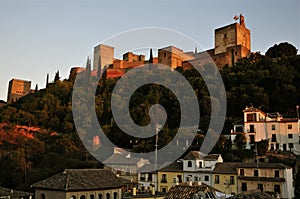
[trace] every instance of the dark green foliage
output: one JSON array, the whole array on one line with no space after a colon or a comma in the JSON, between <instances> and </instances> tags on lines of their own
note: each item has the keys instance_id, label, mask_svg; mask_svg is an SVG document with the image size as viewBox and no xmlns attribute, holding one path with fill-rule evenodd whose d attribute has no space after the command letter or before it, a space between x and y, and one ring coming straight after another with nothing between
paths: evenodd
<instances>
[{"instance_id":1,"label":"dark green foliage","mask_svg":"<svg viewBox=\"0 0 300 199\"><path fill-rule=\"evenodd\" d=\"M276 43L273 47L271 47L269 48L266 53L266 56L273 58L283 57L284 56L296 56L297 54L297 50L294 45L287 43L289 42L284 42L277 45Z\"/></svg>"}]
</instances>

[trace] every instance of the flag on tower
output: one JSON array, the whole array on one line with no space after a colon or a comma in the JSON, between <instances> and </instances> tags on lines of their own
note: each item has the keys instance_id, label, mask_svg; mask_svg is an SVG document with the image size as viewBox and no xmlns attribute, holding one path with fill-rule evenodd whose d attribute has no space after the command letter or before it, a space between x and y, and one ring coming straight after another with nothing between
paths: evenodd
<instances>
[{"instance_id":1,"label":"flag on tower","mask_svg":"<svg viewBox=\"0 0 300 199\"><path fill-rule=\"evenodd\" d=\"M239 18L238 15L235 15L233 19L236 20L240 19Z\"/></svg>"}]
</instances>

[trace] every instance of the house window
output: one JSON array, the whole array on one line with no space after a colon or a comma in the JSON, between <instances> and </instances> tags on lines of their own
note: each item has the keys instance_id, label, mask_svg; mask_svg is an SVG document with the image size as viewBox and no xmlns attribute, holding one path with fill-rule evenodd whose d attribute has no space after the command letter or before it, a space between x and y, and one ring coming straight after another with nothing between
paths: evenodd
<instances>
[{"instance_id":1,"label":"house window","mask_svg":"<svg viewBox=\"0 0 300 199\"><path fill-rule=\"evenodd\" d=\"M279 177L279 170L275 170L274 177Z\"/></svg>"},{"instance_id":2,"label":"house window","mask_svg":"<svg viewBox=\"0 0 300 199\"><path fill-rule=\"evenodd\" d=\"M272 130L276 130L276 129L275 125L272 125Z\"/></svg>"},{"instance_id":3,"label":"house window","mask_svg":"<svg viewBox=\"0 0 300 199\"><path fill-rule=\"evenodd\" d=\"M288 124L288 129L292 129L292 124Z\"/></svg>"},{"instance_id":4,"label":"house window","mask_svg":"<svg viewBox=\"0 0 300 199\"><path fill-rule=\"evenodd\" d=\"M85 195L81 195L80 199L85 199L86 198Z\"/></svg>"},{"instance_id":5,"label":"house window","mask_svg":"<svg viewBox=\"0 0 300 199\"><path fill-rule=\"evenodd\" d=\"M143 172L140 177L141 182L142 181L145 181L145 174Z\"/></svg>"},{"instance_id":6,"label":"house window","mask_svg":"<svg viewBox=\"0 0 300 199\"><path fill-rule=\"evenodd\" d=\"M247 122L255 122L256 120L256 114L254 113L252 114L247 114Z\"/></svg>"},{"instance_id":7,"label":"house window","mask_svg":"<svg viewBox=\"0 0 300 199\"><path fill-rule=\"evenodd\" d=\"M216 175L215 178L215 184L219 184L219 175Z\"/></svg>"},{"instance_id":8,"label":"house window","mask_svg":"<svg viewBox=\"0 0 300 199\"><path fill-rule=\"evenodd\" d=\"M260 192L263 192L263 184L258 183L260 184L258 184L258 189L262 191Z\"/></svg>"},{"instance_id":9,"label":"house window","mask_svg":"<svg viewBox=\"0 0 300 199\"><path fill-rule=\"evenodd\" d=\"M114 194L114 199L117 199L118 194L116 193L118 192L114 192L113 196Z\"/></svg>"},{"instance_id":10,"label":"house window","mask_svg":"<svg viewBox=\"0 0 300 199\"><path fill-rule=\"evenodd\" d=\"M274 192L281 194L280 193L280 185L274 185Z\"/></svg>"},{"instance_id":11,"label":"house window","mask_svg":"<svg viewBox=\"0 0 300 199\"><path fill-rule=\"evenodd\" d=\"M257 177L258 177L258 170L254 170L254 176Z\"/></svg>"},{"instance_id":12,"label":"house window","mask_svg":"<svg viewBox=\"0 0 300 199\"><path fill-rule=\"evenodd\" d=\"M293 134L288 134L288 138L291 139L293 138Z\"/></svg>"},{"instance_id":13,"label":"house window","mask_svg":"<svg viewBox=\"0 0 300 199\"><path fill-rule=\"evenodd\" d=\"M255 142L255 136L254 135L250 135L250 144L254 144Z\"/></svg>"},{"instance_id":14,"label":"house window","mask_svg":"<svg viewBox=\"0 0 300 199\"><path fill-rule=\"evenodd\" d=\"M272 137L271 142L276 142L276 134L272 134Z\"/></svg>"},{"instance_id":15,"label":"house window","mask_svg":"<svg viewBox=\"0 0 300 199\"><path fill-rule=\"evenodd\" d=\"M106 195L106 199L110 199L110 193L107 193Z\"/></svg>"},{"instance_id":16,"label":"house window","mask_svg":"<svg viewBox=\"0 0 300 199\"><path fill-rule=\"evenodd\" d=\"M233 185L235 184L234 176L230 176L230 184Z\"/></svg>"},{"instance_id":17,"label":"house window","mask_svg":"<svg viewBox=\"0 0 300 199\"><path fill-rule=\"evenodd\" d=\"M98 194L98 199L102 199L103 197L103 195L102 194Z\"/></svg>"},{"instance_id":18,"label":"house window","mask_svg":"<svg viewBox=\"0 0 300 199\"><path fill-rule=\"evenodd\" d=\"M199 161L199 168L202 168L203 166L202 161Z\"/></svg>"},{"instance_id":19,"label":"house window","mask_svg":"<svg viewBox=\"0 0 300 199\"><path fill-rule=\"evenodd\" d=\"M242 185L242 191L247 191L247 183L243 182Z\"/></svg>"},{"instance_id":20,"label":"house window","mask_svg":"<svg viewBox=\"0 0 300 199\"><path fill-rule=\"evenodd\" d=\"M40 196L40 199L45 199L45 194L42 193Z\"/></svg>"},{"instance_id":21,"label":"house window","mask_svg":"<svg viewBox=\"0 0 300 199\"><path fill-rule=\"evenodd\" d=\"M95 197L92 193L90 196L90 199L95 199Z\"/></svg>"},{"instance_id":22,"label":"house window","mask_svg":"<svg viewBox=\"0 0 300 199\"><path fill-rule=\"evenodd\" d=\"M188 167L192 167L192 161L188 161Z\"/></svg>"},{"instance_id":23,"label":"house window","mask_svg":"<svg viewBox=\"0 0 300 199\"><path fill-rule=\"evenodd\" d=\"M180 183L182 183L182 175L177 175L178 181Z\"/></svg>"},{"instance_id":24,"label":"house window","mask_svg":"<svg viewBox=\"0 0 300 199\"><path fill-rule=\"evenodd\" d=\"M151 183L152 179L152 173L149 173L148 176L148 181L150 181Z\"/></svg>"},{"instance_id":25,"label":"house window","mask_svg":"<svg viewBox=\"0 0 300 199\"><path fill-rule=\"evenodd\" d=\"M162 190L163 193L166 193L167 192L167 188L163 187Z\"/></svg>"},{"instance_id":26,"label":"house window","mask_svg":"<svg viewBox=\"0 0 300 199\"><path fill-rule=\"evenodd\" d=\"M244 169L240 169L240 176L244 176Z\"/></svg>"},{"instance_id":27,"label":"house window","mask_svg":"<svg viewBox=\"0 0 300 199\"><path fill-rule=\"evenodd\" d=\"M74 195L72 195L70 199L76 199L76 196Z\"/></svg>"},{"instance_id":28,"label":"house window","mask_svg":"<svg viewBox=\"0 0 300 199\"><path fill-rule=\"evenodd\" d=\"M205 175L205 181L209 181L209 176Z\"/></svg>"},{"instance_id":29,"label":"house window","mask_svg":"<svg viewBox=\"0 0 300 199\"><path fill-rule=\"evenodd\" d=\"M290 149L294 148L294 144L292 143L290 143L288 144Z\"/></svg>"},{"instance_id":30,"label":"house window","mask_svg":"<svg viewBox=\"0 0 300 199\"><path fill-rule=\"evenodd\" d=\"M283 144L283 151L286 151L287 149L287 148L286 144Z\"/></svg>"},{"instance_id":31,"label":"house window","mask_svg":"<svg viewBox=\"0 0 300 199\"><path fill-rule=\"evenodd\" d=\"M162 174L162 178L161 182L163 183L167 183L167 175L166 174Z\"/></svg>"},{"instance_id":32,"label":"house window","mask_svg":"<svg viewBox=\"0 0 300 199\"><path fill-rule=\"evenodd\" d=\"M274 144L271 144L271 146L270 150L273 151L274 149Z\"/></svg>"},{"instance_id":33,"label":"house window","mask_svg":"<svg viewBox=\"0 0 300 199\"><path fill-rule=\"evenodd\" d=\"M254 125L250 125L250 132L248 133L254 133L255 132Z\"/></svg>"}]
</instances>

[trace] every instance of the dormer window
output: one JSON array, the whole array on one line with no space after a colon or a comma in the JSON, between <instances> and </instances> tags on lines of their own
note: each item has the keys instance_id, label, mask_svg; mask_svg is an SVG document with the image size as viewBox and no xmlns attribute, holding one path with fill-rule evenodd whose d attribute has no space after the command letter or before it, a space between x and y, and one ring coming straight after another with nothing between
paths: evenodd
<instances>
[{"instance_id":1,"label":"dormer window","mask_svg":"<svg viewBox=\"0 0 300 199\"><path fill-rule=\"evenodd\" d=\"M188 167L192 167L192 161L188 161Z\"/></svg>"}]
</instances>

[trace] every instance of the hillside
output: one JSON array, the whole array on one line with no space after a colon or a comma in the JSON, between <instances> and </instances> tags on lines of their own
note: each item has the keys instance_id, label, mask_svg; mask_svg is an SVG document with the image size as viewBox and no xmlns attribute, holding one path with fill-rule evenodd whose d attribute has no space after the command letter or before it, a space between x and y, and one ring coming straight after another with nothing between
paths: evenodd
<instances>
[{"instance_id":1,"label":"hillside","mask_svg":"<svg viewBox=\"0 0 300 199\"><path fill-rule=\"evenodd\" d=\"M73 81L56 78L54 82L49 84L47 88L26 96L15 103L0 107L0 146L1 150L0 159L0 186L24 189L28 190L30 184L43 178L68 168L101 167L102 165L89 156L78 137L74 124L72 112L72 93ZM227 94L227 114L223 133L229 133L233 123L242 119L242 111L246 106L251 104L267 112L279 112L288 117L297 117L295 107L300 104L300 56L295 54L276 53L272 52L270 57L255 53L248 58L240 60L236 65L231 67L227 66L220 70L225 86ZM133 95L130 102L130 112L133 119L138 125L145 125L149 123L148 111L152 104L158 102L164 106L168 114L167 124L160 134L159 146L163 147L173 138L177 131L180 115L180 111L177 100L169 90L156 85L146 85L137 90ZM119 146L128 148L136 151L140 150L153 151L155 143L155 138L141 139L136 139L133 146L132 142L134 138L123 133L112 121L112 116L110 104L111 93L118 79L107 79L99 81L95 99L96 105L95 109L100 123L108 137ZM204 82L199 73L195 70L184 71L179 67L177 70L189 81L196 93L201 111L201 119L198 127L205 133L210 121L210 98ZM220 141L214 148L214 152L219 152L230 160L230 149ZM194 147L198 147L204 137L198 136L195 140ZM88 118L84 118L84 122L89 122Z\"/></svg>"}]
</instances>

